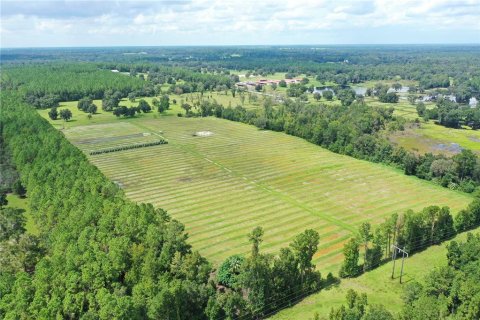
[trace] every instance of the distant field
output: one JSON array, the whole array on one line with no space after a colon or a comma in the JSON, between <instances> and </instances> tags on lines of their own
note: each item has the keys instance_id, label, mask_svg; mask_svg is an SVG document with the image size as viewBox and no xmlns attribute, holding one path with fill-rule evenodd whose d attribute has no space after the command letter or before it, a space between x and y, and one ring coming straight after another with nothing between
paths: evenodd
<instances>
[{"instance_id":1,"label":"distant field","mask_svg":"<svg viewBox=\"0 0 480 320\"><path fill-rule=\"evenodd\" d=\"M400 99L398 103L386 103L380 102L377 98L369 97L365 97L365 101L368 105L373 106L383 107L387 108L392 107L394 108L394 115L403 117L406 119L413 120L419 117L416 110L416 106L412 105L405 99Z\"/></svg>"},{"instance_id":2,"label":"distant field","mask_svg":"<svg viewBox=\"0 0 480 320\"><path fill-rule=\"evenodd\" d=\"M398 283L399 270L397 269L395 280L390 278L392 270L392 261L378 268L353 279L342 279L341 285L322 290L318 293L311 295L292 307L281 311L271 317L270 320L313 319L314 313L318 312L321 319L328 319L328 314L332 308L337 308L347 303L345 297L348 290L352 289L360 293L367 293L369 304L383 304L386 308L392 312L399 312L403 304L402 297L404 288L407 283L414 281L423 282L426 275L435 268L446 265L447 261L446 257L447 251L446 246L448 241L440 245L430 247L424 251L416 254L405 260L405 264L403 284ZM466 233L462 233L453 239L457 241L465 241L466 237ZM478 228L471 233L480 233L480 228Z\"/></svg>"},{"instance_id":3,"label":"distant field","mask_svg":"<svg viewBox=\"0 0 480 320\"><path fill-rule=\"evenodd\" d=\"M89 156L90 160L112 180L119 184L130 198L139 202L149 202L168 211L172 216L185 224L193 246L215 263L234 253L246 253L251 249L246 236L256 225L264 226L265 234L262 250L273 252L286 245L297 234L308 228L317 230L321 237L319 250L313 259L322 271L337 271L342 258L341 251L343 244L363 221L379 222L392 213L412 209L420 209L431 204L448 205L456 212L470 201L470 196L442 188L413 177L408 177L391 168L335 154L300 139L285 134L258 130L252 126L214 118L182 118L170 115L147 114L135 119L117 119L109 113L104 113L89 120L68 123L63 131L67 138L87 153L93 147L90 143L78 143L88 135L89 139L101 139L102 147L119 141L109 138L130 135L152 137L160 134L169 141L168 145L155 146L100 155ZM210 132L208 136L193 136L199 131ZM57 120L55 127L62 129L62 120ZM174 108L169 114L175 114L179 110ZM46 118L46 111L39 112Z\"/></svg>"},{"instance_id":4,"label":"distant field","mask_svg":"<svg viewBox=\"0 0 480 320\"><path fill-rule=\"evenodd\" d=\"M419 127L414 126L409 128L403 132L397 132L391 136L391 140L409 150L412 150L421 153L425 153L429 152L434 153L439 153L454 154L459 152L463 148L471 149L476 152L480 152L480 131L467 128L461 129L454 129L434 124L432 120L427 123L421 123Z\"/></svg>"}]
</instances>

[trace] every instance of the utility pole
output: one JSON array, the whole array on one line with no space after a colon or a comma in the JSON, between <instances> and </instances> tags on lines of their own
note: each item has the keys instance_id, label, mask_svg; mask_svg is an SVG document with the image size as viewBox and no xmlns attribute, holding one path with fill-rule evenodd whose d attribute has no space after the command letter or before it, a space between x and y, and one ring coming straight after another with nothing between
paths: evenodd
<instances>
[{"instance_id":1,"label":"utility pole","mask_svg":"<svg viewBox=\"0 0 480 320\"><path fill-rule=\"evenodd\" d=\"M402 253L402 261L400 279L400 284L402 283L403 271L405 257L408 258L408 252L407 252L404 250L405 248L402 249L395 245L393 245L393 252L392 256L393 264L393 268L391 277L392 279L394 278L395 266L395 262L397 254L398 253Z\"/></svg>"}]
</instances>

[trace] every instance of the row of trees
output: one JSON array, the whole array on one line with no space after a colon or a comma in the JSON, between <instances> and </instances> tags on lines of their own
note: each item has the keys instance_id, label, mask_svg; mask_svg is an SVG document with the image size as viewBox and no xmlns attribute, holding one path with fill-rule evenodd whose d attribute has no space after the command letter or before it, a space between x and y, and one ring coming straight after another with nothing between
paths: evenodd
<instances>
[{"instance_id":1,"label":"row of trees","mask_svg":"<svg viewBox=\"0 0 480 320\"><path fill-rule=\"evenodd\" d=\"M169 143L165 140L161 139L156 141L150 142L140 143L120 146L101 149L95 150L90 152L90 155L96 155L115 152L134 149L146 147L160 145Z\"/></svg>"},{"instance_id":2,"label":"row of trees","mask_svg":"<svg viewBox=\"0 0 480 320\"><path fill-rule=\"evenodd\" d=\"M402 215L394 214L373 230L369 223L363 223L359 228L358 235L347 242L344 246L344 260L339 273L341 277L353 277L376 267L391 257L392 253L392 244L403 248L410 254L424 249L429 246L437 244L456 235L457 233L472 229L480 224L480 199L475 199L466 209L462 210L453 218L448 207L429 206L418 212L408 211ZM360 251L363 256L363 265L359 265Z\"/></svg>"}]
</instances>

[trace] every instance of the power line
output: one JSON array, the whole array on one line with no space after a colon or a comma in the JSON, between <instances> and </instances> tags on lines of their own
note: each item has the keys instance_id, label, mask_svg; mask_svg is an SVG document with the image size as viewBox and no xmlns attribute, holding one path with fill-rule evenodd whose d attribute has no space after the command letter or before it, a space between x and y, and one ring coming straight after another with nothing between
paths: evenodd
<instances>
[{"instance_id":1,"label":"power line","mask_svg":"<svg viewBox=\"0 0 480 320\"><path fill-rule=\"evenodd\" d=\"M279 303L279 307L278 307L263 316L266 317L276 313L281 310L288 306L284 304L295 304L303 298L310 294L317 292L317 290L310 290L303 288L276 300L271 301L264 306L264 311L269 306ZM411 246L410 251L416 252L416 250L429 247L435 245L432 241L432 239L425 241L424 236L415 236L416 241L410 242L414 246ZM475 225L472 229L459 232L454 230L447 233L443 234L443 237L438 244L444 243L450 236L457 235L461 234L465 232L469 232L478 227L480 225ZM405 255L408 259L409 253L400 248L396 245L392 245L398 250L403 251L401 272L400 279L400 283L402 283L403 271L403 267ZM384 259L371 266L371 270L375 268L388 262ZM246 319L251 315L247 314L237 318L240 320ZM392 259L394 264L395 269L395 259ZM322 290L324 288L320 288L318 292ZM392 280L393 278L393 271L392 273ZM222 318L226 320L226 317ZM360 273L357 277L361 275ZM395 256L396 259L396 253Z\"/></svg>"}]
</instances>

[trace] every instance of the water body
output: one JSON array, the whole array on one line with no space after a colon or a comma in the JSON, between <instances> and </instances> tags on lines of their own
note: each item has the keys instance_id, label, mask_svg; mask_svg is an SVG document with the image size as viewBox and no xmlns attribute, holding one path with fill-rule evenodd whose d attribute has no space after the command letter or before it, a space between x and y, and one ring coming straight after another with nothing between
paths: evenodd
<instances>
[{"instance_id":1,"label":"water body","mask_svg":"<svg viewBox=\"0 0 480 320\"><path fill-rule=\"evenodd\" d=\"M447 151L453 153L460 153L463 149L459 144L455 143L452 143L448 144L438 144L434 146L435 151L436 150L443 151Z\"/></svg>"}]
</instances>

